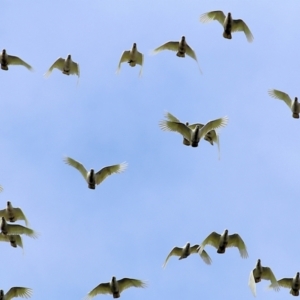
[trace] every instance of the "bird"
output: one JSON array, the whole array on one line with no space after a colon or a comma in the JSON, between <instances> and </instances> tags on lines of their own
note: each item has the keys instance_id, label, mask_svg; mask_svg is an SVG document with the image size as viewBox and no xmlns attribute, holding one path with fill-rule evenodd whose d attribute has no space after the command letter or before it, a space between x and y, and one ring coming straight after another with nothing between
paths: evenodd
<instances>
[{"instance_id":1,"label":"bird","mask_svg":"<svg viewBox=\"0 0 300 300\"><path fill-rule=\"evenodd\" d=\"M87 171L83 165L75 160L69 157L65 157L64 159L65 163L70 165L77 169L82 175L88 184L89 189L95 189L95 185L99 185L106 177L114 173L120 173L124 171L127 167L129 165L125 162L124 162L120 164L108 166L104 167L96 173L95 174L94 169L90 169L90 171Z\"/></svg>"},{"instance_id":2,"label":"bird","mask_svg":"<svg viewBox=\"0 0 300 300\"><path fill-rule=\"evenodd\" d=\"M195 245L191 247L189 241L186 245L181 248L179 247L175 247L171 250L166 259L162 267L165 268L166 265L168 261L171 256L179 256L179 260L186 258L191 254L197 253L197 249L199 246L200 245ZM209 265L211 264L211 259L210 257L204 249L200 255L204 262Z\"/></svg>"},{"instance_id":3,"label":"bird","mask_svg":"<svg viewBox=\"0 0 300 300\"><path fill-rule=\"evenodd\" d=\"M299 276L299 272L297 272L294 278L283 278L277 281L278 285L282 287L289 288L290 290L290 294L292 294L294 296L299 296L300 281ZM272 284L268 287L273 288Z\"/></svg>"},{"instance_id":4,"label":"bird","mask_svg":"<svg viewBox=\"0 0 300 300\"><path fill-rule=\"evenodd\" d=\"M207 236L198 248L197 250L201 255L201 253L206 245L208 244L213 246L217 249L217 253L221 254L225 253L227 247L237 247L239 251L242 258L247 258L248 256L246 246L240 235L236 233L231 235L228 235L228 231L226 228L225 230L221 235L215 232L213 232Z\"/></svg>"},{"instance_id":5,"label":"bird","mask_svg":"<svg viewBox=\"0 0 300 300\"><path fill-rule=\"evenodd\" d=\"M299 119L300 108L300 104L297 97L295 97L294 101L292 101L288 94L285 93L281 91L273 89L270 89L268 92L269 95L274 98L279 99L284 101L290 109L291 109L293 118Z\"/></svg>"},{"instance_id":6,"label":"bird","mask_svg":"<svg viewBox=\"0 0 300 300\"><path fill-rule=\"evenodd\" d=\"M3 217L7 220L5 221L14 222L18 220L24 220L27 227L29 225L28 221L22 210L19 208L17 208L13 207L10 201L7 202L7 206L5 209L1 210L0 211L0 217Z\"/></svg>"},{"instance_id":7,"label":"bird","mask_svg":"<svg viewBox=\"0 0 300 300\"><path fill-rule=\"evenodd\" d=\"M200 20L202 23L206 23L215 20L219 21L219 22L223 27L224 28L223 37L227 39L232 39L232 37L231 33L234 32L239 31L243 31L245 34L248 41L248 42L252 42L253 40L253 36L250 30L244 21L240 19L232 19L232 16L230 12L226 15L228 16L226 18L225 15L222 11L210 11L212 12L205 13L200 16Z\"/></svg>"},{"instance_id":8,"label":"bird","mask_svg":"<svg viewBox=\"0 0 300 300\"><path fill-rule=\"evenodd\" d=\"M137 64L141 66L141 68L139 74L140 77L142 74L143 63L144 59L144 55L137 50L137 44L135 43L133 43L132 49L127 51L124 51L122 54L116 73L118 74L120 71L121 67L121 63L126 62L128 62L131 67L137 66L135 65Z\"/></svg>"},{"instance_id":9,"label":"bird","mask_svg":"<svg viewBox=\"0 0 300 300\"><path fill-rule=\"evenodd\" d=\"M115 298L119 298L121 293L122 292L126 289L132 287L137 287L144 288L148 285L145 282L137 279L128 278L124 278L116 281L116 277L113 276L110 282L106 283L101 283L88 293L86 299L89 299L94 297L99 294L112 294L114 299Z\"/></svg>"},{"instance_id":10,"label":"bird","mask_svg":"<svg viewBox=\"0 0 300 300\"><path fill-rule=\"evenodd\" d=\"M22 239L20 235L5 235L2 233L0 233L0 241L9 242L10 242L11 246L15 248L17 248L17 246L21 247L22 249L23 247Z\"/></svg>"},{"instance_id":11,"label":"bird","mask_svg":"<svg viewBox=\"0 0 300 300\"><path fill-rule=\"evenodd\" d=\"M3 49L1 55L0 53L1 69L6 71L9 70L8 65L21 65L27 68L28 70L33 71L33 68L23 60L16 56L8 55L5 49Z\"/></svg>"},{"instance_id":12,"label":"bird","mask_svg":"<svg viewBox=\"0 0 300 300\"><path fill-rule=\"evenodd\" d=\"M5 295L3 290L0 290L0 300L9 300L16 297L29 298L32 296L32 290L31 288L19 287L12 287Z\"/></svg>"},{"instance_id":13,"label":"bird","mask_svg":"<svg viewBox=\"0 0 300 300\"><path fill-rule=\"evenodd\" d=\"M179 57L183 57L184 58L186 54L192 58L197 62L200 72L202 73L194 50L186 43L186 39L183 35L181 39L178 43L178 41L170 41L164 44L153 50L153 54L155 54L163 50L166 50L177 51L177 54L175 54Z\"/></svg>"},{"instance_id":14,"label":"bird","mask_svg":"<svg viewBox=\"0 0 300 300\"><path fill-rule=\"evenodd\" d=\"M3 188L0 184L0 192L4 191L3 190Z\"/></svg>"},{"instance_id":15,"label":"bird","mask_svg":"<svg viewBox=\"0 0 300 300\"><path fill-rule=\"evenodd\" d=\"M72 62L71 56L69 53L66 59L60 57L53 63L49 69L44 75L45 77L49 77L54 68L56 68L60 70L63 74L68 75L77 75L79 80L80 75L80 71L79 64L73 61Z\"/></svg>"},{"instance_id":16,"label":"bird","mask_svg":"<svg viewBox=\"0 0 300 300\"><path fill-rule=\"evenodd\" d=\"M166 120L162 120L159 124L160 128L165 131L174 131L179 133L186 139L182 142L187 146L189 142L192 147L198 147L201 138L204 138L207 134L209 132L218 128L227 126L228 120L227 115L225 117L210 121L204 125L199 123L194 125L190 128L188 123L184 124L180 122Z\"/></svg>"},{"instance_id":17,"label":"bird","mask_svg":"<svg viewBox=\"0 0 300 300\"><path fill-rule=\"evenodd\" d=\"M21 225L16 225L8 224L5 219L6 218L2 217L2 221L0 226L1 232L5 235L15 235L24 234L35 239L36 238L37 238L39 234L33 230L29 228L25 227Z\"/></svg>"},{"instance_id":18,"label":"bird","mask_svg":"<svg viewBox=\"0 0 300 300\"><path fill-rule=\"evenodd\" d=\"M208 141L211 145L214 145L214 141L216 143L218 147L219 158L220 160L220 149L219 136L216 130L211 130L204 136L204 140ZM169 112L167 112L166 111L165 116L168 120L168 124L172 123L170 122L177 123L182 123L182 122ZM194 130L197 125L201 128L205 125L198 123L193 124L189 124L187 121L185 125L189 127L190 129ZM187 146L191 146L191 142L184 137L183 138L183 144Z\"/></svg>"},{"instance_id":19,"label":"bird","mask_svg":"<svg viewBox=\"0 0 300 300\"><path fill-rule=\"evenodd\" d=\"M256 287L255 283L257 283L261 281L261 279L270 280L271 282L271 286L269 286L275 290L275 291L279 291L279 285L272 271L269 267L264 267L261 265L261 261L262 260L258 259L256 266L250 273L248 284L254 296L256 296Z\"/></svg>"}]
</instances>

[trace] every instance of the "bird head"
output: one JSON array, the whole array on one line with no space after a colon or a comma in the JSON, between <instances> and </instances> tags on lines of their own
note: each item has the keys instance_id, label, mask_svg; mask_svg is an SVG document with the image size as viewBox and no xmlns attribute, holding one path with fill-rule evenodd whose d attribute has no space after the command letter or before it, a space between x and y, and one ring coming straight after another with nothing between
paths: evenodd
<instances>
[{"instance_id":1,"label":"bird head","mask_svg":"<svg viewBox=\"0 0 300 300\"><path fill-rule=\"evenodd\" d=\"M71 60L69 59L71 59L71 55L69 54L68 53L67 59Z\"/></svg>"},{"instance_id":2,"label":"bird head","mask_svg":"<svg viewBox=\"0 0 300 300\"><path fill-rule=\"evenodd\" d=\"M136 43L133 43L133 48L136 48Z\"/></svg>"},{"instance_id":3,"label":"bird head","mask_svg":"<svg viewBox=\"0 0 300 300\"><path fill-rule=\"evenodd\" d=\"M261 266L261 260L259 258L257 261L257 266Z\"/></svg>"},{"instance_id":4,"label":"bird head","mask_svg":"<svg viewBox=\"0 0 300 300\"><path fill-rule=\"evenodd\" d=\"M5 55L6 53L6 49L3 49L2 51L2 55Z\"/></svg>"},{"instance_id":5,"label":"bird head","mask_svg":"<svg viewBox=\"0 0 300 300\"><path fill-rule=\"evenodd\" d=\"M94 169L90 169L90 173L92 177L94 174Z\"/></svg>"},{"instance_id":6,"label":"bird head","mask_svg":"<svg viewBox=\"0 0 300 300\"><path fill-rule=\"evenodd\" d=\"M0 296L1 300L4 295L4 291L2 290L0 290Z\"/></svg>"},{"instance_id":7,"label":"bird head","mask_svg":"<svg viewBox=\"0 0 300 300\"><path fill-rule=\"evenodd\" d=\"M12 206L10 201L7 201L7 207L9 208L13 207Z\"/></svg>"},{"instance_id":8,"label":"bird head","mask_svg":"<svg viewBox=\"0 0 300 300\"><path fill-rule=\"evenodd\" d=\"M299 277L300 273L298 271L296 274L296 278L299 279Z\"/></svg>"},{"instance_id":9,"label":"bird head","mask_svg":"<svg viewBox=\"0 0 300 300\"><path fill-rule=\"evenodd\" d=\"M298 98L296 96L295 98L295 102L298 102Z\"/></svg>"},{"instance_id":10,"label":"bird head","mask_svg":"<svg viewBox=\"0 0 300 300\"><path fill-rule=\"evenodd\" d=\"M182 36L182 41L185 41L185 36Z\"/></svg>"}]
</instances>

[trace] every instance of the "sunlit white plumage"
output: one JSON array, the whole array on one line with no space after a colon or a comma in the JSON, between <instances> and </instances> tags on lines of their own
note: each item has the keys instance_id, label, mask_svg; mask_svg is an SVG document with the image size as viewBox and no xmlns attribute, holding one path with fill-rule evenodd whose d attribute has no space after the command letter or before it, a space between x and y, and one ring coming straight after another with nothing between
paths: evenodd
<instances>
[{"instance_id":1,"label":"sunlit white plumage","mask_svg":"<svg viewBox=\"0 0 300 300\"><path fill-rule=\"evenodd\" d=\"M277 291L279 290L279 286L275 277L272 271L269 267L264 267L261 265L261 261L259 258L256 265L256 267L250 272L248 284L254 296L256 296L256 283L257 283L261 281L261 279L269 280L271 281L271 285L270 287Z\"/></svg>"},{"instance_id":2,"label":"sunlit white plumage","mask_svg":"<svg viewBox=\"0 0 300 300\"><path fill-rule=\"evenodd\" d=\"M179 256L179 260L186 258L191 254L193 254L197 253L197 247L198 249L199 245L190 246L190 243L187 243L184 247L180 248L181 247L174 247L170 252L165 260L164 265L163 263L163 268L165 267L168 261L171 256ZM211 263L211 259L210 257L204 249L200 254L201 257L206 264L210 265Z\"/></svg>"},{"instance_id":3,"label":"sunlit white plumage","mask_svg":"<svg viewBox=\"0 0 300 300\"><path fill-rule=\"evenodd\" d=\"M24 220L27 227L29 225L28 221L26 217L21 209L16 207L13 207L10 201L7 202L7 206L5 209L1 210L0 211L0 217L3 217L7 220L5 221L14 222L18 220Z\"/></svg>"},{"instance_id":4,"label":"sunlit white plumage","mask_svg":"<svg viewBox=\"0 0 300 300\"><path fill-rule=\"evenodd\" d=\"M123 52L116 72L119 73L121 68L121 63L126 62L128 62L131 67L137 66L135 65L137 64L141 66L141 68L139 74L139 76L141 76L143 67L144 56L142 53L138 52L136 43L133 43L132 49L127 51L125 51Z\"/></svg>"},{"instance_id":5,"label":"sunlit white plumage","mask_svg":"<svg viewBox=\"0 0 300 300\"><path fill-rule=\"evenodd\" d=\"M24 226L20 225L16 225L10 224L7 223L4 217L3 218L2 216L1 221L2 219L0 228L2 233L5 235L17 235L24 234L28 236L33 238L37 238L39 234L33 230Z\"/></svg>"},{"instance_id":6,"label":"sunlit white plumage","mask_svg":"<svg viewBox=\"0 0 300 300\"><path fill-rule=\"evenodd\" d=\"M279 280L278 281L278 285L285 288L289 288L290 290L290 294L292 294L294 296L299 296L300 282L299 276L299 272L297 272L294 278L283 278ZM272 284L268 287L273 288Z\"/></svg>"},{"instance_id":7,"label":"sunlit white plumage","mask_svg":"<svg viewBox=\"0 0 300 300\"><path fill-rule=\"evenodd\" d=\"M112 277L111 281L107 283L102 283L89 292L86 298L87 299L93 298L94 297L99 294L112 294L114 299L115 298L119 298L121 293L122 292L126 289L131 287L135 287L144 288L147 286L145 282L141 280L129 278L124 278L116 281L116 277Z\"/></svg>"},{"instance_id":8,"label":"sunlit white plumage","mask_svg":"<svg viewBox=\"0 0 300 300\"><path fill-rule=\"evenodd\" d=\"M79 64L73 61L72 61L70 53L65 59L60 57L55 61L44 75L45 77L49 77L54 68L59 69L63 74L68 75L77 75L79 79L80 75L80 73Z\"/></svg>"},{"instance_id":9,"label":"sunlit white plumage","mask_svg":"<svg viewBox=\"0 0 300 300\"><path fill-rule=\"evenodd\" d=\"M9 242L12 247L16 248L18 246L22 248L23 248L23 246L22 239L20 235L6 235L2 233L0 233L0 241L7 242Z\"/></svg>"},{"instance_id":10,"label":"sunlit white plumage","mask_svg":"<svg viewBox=\"0 0 300 300\"><path fill-rule=\"evenodd\" d=\"M31 288L19 287L12 287L5 295L3 290L0 290L0 300L9 300L16 297L29 298L32 296L32 290Z\"/></svg>"},{"instance_id":11,"label":"sunlit white plumage","mask_svg":"<svg viewBox=\"0 0 300 300\"><path fill-rule=\"evenodd\" d=\"M103 168L95 174L94 169L90 169L90 171L87 171L83 165L79 162L69 157L65 157L64 159L65 163L70 165L77 169L82 175L88 184L89 189L95 189L95 185L99 185L105 178L114 173L120 173L124 171L127 167L129 165L125 162L124 162L120 164L108 166Z\"/></svg>"},{"instance_id":12,"label":"sunlit white plumage","mask_svg":"<svg viewBox=\"0 0 300 300\"><path fill-rule=\"evenodd\" d=\"M9 70L8 65L20 65L25 67L29 70L33 71L33 68L23 60L16 56L8 55L5 49L3 49L1 54L0 55L1 69L4 70Z\"/></svg>"},{"instance_id":13,"label":"sunlit white plumage","mask_svg":"<svg viewBox=\"0 0 300 300\"><path fill-rule=\"evenodd\" d=\"M236 19L236 20L232 19L231 13L229 12L225 18L225 14L221 11L210 11L212 12L205 13L200 16L200 21L203 23L209 22L213 20L217 20L222 25L224 29L223 36L224 38L231 39L232 37L231 33L234 32L239 31L243 31L245 34L248 41L248 42L252 42L253 40L253 36L250 30L244 21L240 19Z\"/></svg>"},{"instance_id":14,"label":"sunlit white plumage","mask_svg":"<svg viewBox=\"0 0 300 300\"><path fill-rule=\"evenodd\" d=\"M171 120L162 120L159 124L160 128L165 131L174 131L180 133L184 138L184 144L188 145L189 142L192 147L198 147L198 143L200 142L200 139L205 137L209 132L218 128L225 127L228 122L228 117L224 117L214 120L210 121L204 125L200 124L201 123L191 125L182 123L177 119L179 121ZM171 119L175 117L170 114L169 113L168 117L169 119L171 115Z\"/></svg>"},{"instance_id":15,"label":"sunlit white plumage","mask_svg":"<svg viewBox=\"0 0 300 300\"><path fill-rule=\"evenodd\" d=\"M221 234L219 234L215 232L213 232L207 236L201 244L198 249L199 253L201 253L207 244L211 245L217 249L217 253L221 253L219 254L225 253L227 247L237 247L239 251L242 258L247 258L248 256L246 246L244 242L241 237L237 234L228 235L228 231L227 229Z\"/></svg>"},{"instance_id":16,"label":"sunlit white plumage","mask_svg":"<svg viewBox=\"0 0 300 300\"><path fill-rule=\"evenodd\" d=\"M155 54L161 51L166 50L177 51L177 54L175 54L179 57L185 57L185 53L186 54L192 58L197 62L200 71L202 74L195 52L186 42L185 36L182 36L181 40L179 42L177 41L170 41L164 44L153 50L154 55Z\"/></svg>"},{"instance_id":17,"label":"sunlit white plumage","mask_svg":"<svg viewBox=\"0 0 300 300\"><path fill-rule=\"evenodd\" d=\"M300 108L300 104L297 97L295 97L294 101L292 101L288 94L285 93L281 91L273 89L272 89L268 91L268 93L271 97L282 100L286 103L289 108L291 109L293 118L299 118Z\"/></svg>"}]
</instances>

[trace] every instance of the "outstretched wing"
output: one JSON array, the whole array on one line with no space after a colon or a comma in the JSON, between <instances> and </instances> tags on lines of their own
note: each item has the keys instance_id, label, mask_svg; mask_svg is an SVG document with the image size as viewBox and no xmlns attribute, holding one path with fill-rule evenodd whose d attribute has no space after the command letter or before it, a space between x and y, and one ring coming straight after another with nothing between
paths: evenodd
<instances>
[{"instance_id":1,"label":"outstretched wing","mask_svg":"<svg viewBox=\"0 0 300 300\"><path fill-rule=\"evenodd\" d=\"M283 278L278 281L277 282L279 286L287 288L291 288L292 286L293 278ZM273 288L273 287L272 283L269 287L269 288Z\"/></svg>"},{"instance_id":2,"label":"outstretched wing","mask_svg":"<svg viewBox=\"0 0 300 300\"><path fill-rule=\"evenodd\" d=\"M203 73L199 65L195 52L189 45L186 45L186 54L193 58L197 63L201 74L203 74Z\"/></svg>"},{"instance_id":3,"label":"outstretched wing","mask_svg":"<svg viewBox=\"0 0 300 300\"><path fill-rule=\"evenodd\" d=\"M203 251L204 247L208 244L214 246L212 247L218 248L219 246L220 239L221 235L215 232L213 232L207 236L203 241L199 247L198 250L199 254Z\"/></svg>"},{"instance_id":4,"label":"outstretched wing","mask_svg":"<svg viewBox=\"0 0 300 300\"><path fill-rule=\"evenodd\" d=\"M275 291L279 291L280 288L278 283L275 277L275 276L272 271L269 267L262 267L262 273L261 278L266 280L270 280L271 282L271 289L272 287Z\"/></svg>"},{"instance_id":5,"label":"outstretched wing","mask_svg":"<svg viewBox=\"0 0 300 300\"><path fill-rule=\"evenodd\" d=\"M287 104L290 109L292 108L292 101L288 94L285 93L281 91L274 89L272 89L268 91L268 93L271 97L282 100Z\"/></svg>"},{"instance_id":6,"label":"outstretched wing","mask_svg":"<svg viewBox=\"0 0 300 300\"><path fill-rule=\"evenodd\" d=\"M168 121L166 120L162 120L159 124L160 128L164 131L174 131L179 133L188 140L190 141L191 139L191 129L184 124L179 122Z\"/></svg>"},{"instance_id":7,"label":"outstretched wing","mask_svg":"<svg viewBox=\"0 0 300 300\"><path fill-rule=\"evenodd\" d=\"M165 260L165 261L162 267L165 268L166 265L168 261L171 256L181 256L182 252L182 248L178 247L174 247L170 252Z\"/></svg>"},{"instance_id":8,"label":"outstretched wing","mask_svg":"<svg viewBox=\"0 0 300 300\"><path fill-rule=\"evenodd\" d=\"M23 212L20 208L14 208L14 213L16 217L16 219L20 220L24 220L27 227L29 224L29 223L26 217Z\"/></svg>"},{"instance_id":9,"label":"outstretched wing","mask_svg":"<svg viewBox=\"0 0 300 300\"><path fill-rule=\"evenodd\" d=\"M23 287L12 287L5 295L5 300L9 300L15 297L30 298L32 295L32 289Z\"/></svg>"},{"instance_id":10,"label":"outstretched wing","mask_svg":"<svg viewBox=\"0 0 300 300\"><path fill-rule=\"evenodd\" d=\"M180 120L175 117L175 116L168 112L167 113L166 111L165 116L169 121L178 122L180 123Z\"/></svg>"},{"instance_id":11,"label":"outstretched wing","mask_svg":"<svg viewBox=\"0 0 300 300\"><path fill-rule=\"evenodd\" d=\"M252 42L254 38L250 30L244 21L240 19L236 19L238 20L231 20L233 21L232 26L232 32L241 31L243 31L245 34L248 41L248 42Z\"/></svg>"},{"instance_id":12,"label":"outstretched wing","mask_svg":"<svg viewBox=\"0 0 300 300\"><path fill-rule=\"evenodd\" d=\"M24 226L20 225L15 225L7 224L8 231L8 235L17 235L24 234L35 239L36 238L37 238L39 234L33 230Z\"/></svg>"},{"instance_id":13,"label":"outstretched wing","mask_svg":"<svg viewBox=\"0 0 300 300\"><path fill-rule=\"evenodd\" d=\"M66 60L62 58L58 58L51 66L48 70L44 75L45 77L49 77L53 69L56 68L62 71L63 71L65 61Z\"/></svg>"},{"instance_id":14,"label":"outstretched wing","mask_svg":"<svg viewBox=\"0 0 300 300\"><path fill-rule=\"evenodd\" d=\"M155 54L161 51L165 50L178 51L179 44L178 40L177 42L171 41L170 41L166 43L153 50L153 54Z\"/></svg>"},{"instance_id":15,"label":"outstretched wing","mask_svg":"<svg viewBox=\"0 0 300 300\"><path fill-rule=\"evenodd\" d=\"M210 265L212 261L210 257L206 251L204 250L200 253L199 254L200 256L206 264ZM193 254L198 252L197 250L199 247L199 245L195 244L197 245L195 245L191 247L190 248L190 253Z\"/></svg>"},{"instance_id":16,"label":"outstretched wing","mask_svg":"<svg viewBox=\"0 0 300 300\"><path fill-rule=\"evenodd\" d=\"M128 164L129 163L124 162L123 163L116 165L108 166L103 168L95 174L95 181L98 186L107 176L108 176L114 173L120 173L124 171L127 168Z\"/></svg>"},{"instance_id":17,"label":"outstretched wing","mask_svg":"<svg viewBox=\"0 0 300 300\"><path fill-rule=\"evenodd\" d=\"M228 117L226 115L225 117L210 121L203 126L200 130L199 133L200 139L204 137L207 133L218 128L225 127L227 125L228 121Z\"/></svg>"},{"instance_id":18,"label":"outstretched wing","mask_svg":"<svg viewBox=\"0 0 300 300\"><path fill-rule=\"evenodd\" d=\"M130 51L128 50L129 51L124 51L121 56L118 66L116 73L118 74L120 73L121 65L124 62L128 62L130 59Z\"/></svg>"},{"instance_id":19,"label":"outstretched wing","mask_svg":"<svg viewBox=\"0 0 300 300\"><path fill-rule=\"evenodd\" d=\"M89 299L94 297L99 294L112 294L111 290L110 285L109 283L101 283L88 293L88 294L85 299Z\"/></svg>"},{"instance_id":20,"label":"outstretched wing","mask_svg":"<svg viewBox=\"0 0 300 300\"><path fill-rule=\"evenodd\" d=\"M225 20L225 16L223 12L221 11L210 11L212 12L205 13L200 16L200 21L203 23L212 22L210 21L216 20L223 26Z\"/></svg>"},{"instance_id":21,"label":"outstretched wing","mask_svg":"<svg viewBox=\"0 0 300 300\"><path fill-rule=\"evenodd\" d=\"M25 67L29 70L33 71L33 68L28 64L24 61L18 57L16 56L8 55L8 56L7 60L9 65L21 65Z\"/></svg>"},{"instance_id":22,"label":"outstretched wing","mask_svg":"<svg viewBox=\"0 0 300 300\"><path fill-rule=\"evenodd\" d=\"M77 161L69 157L65 157L64 160L65 163L71 165L69 166L73 166L75 168L81 173L85 180L87 180L87 171L83 165Z\"/></svg>"},{"instance_id":23,"label":"outstretched wing","mask_svg":"<svg viewBox=\"0 0 300 300\"><path fill-rule=\"evenodd\" d=\"M241 237L237 234L233 234L228 236L228 242L227 247L237 247L239 250L240 254L242 258L247 258L248 256L248 255L245 243L244 242Z\"/></svg>"},{"instance_id":24,"label":"outstretched wing","mask_svg":"<svg viewBox=\"0 0 300 300\"><path fill-rule=\"evenodd\" d=\"M137 51L136 63L140 65L141 67L139 74L140 77L142 74L143 67L144 55L142 53L138 52Z\"/></svg>"},{"instance_id":25,"label":"outstretched wing","mask_svg":"<svg viewBox=\"0 0 300 300\"><path fill-rule=\"evenodd\" d=\"M253 270L251 270L249 277L248 284L254 297L256 297L256 285L253 272L255 271Z\"/></svg>"},{"instance_id":26,"label":"outstretched wing","mask_svg":"<svg viewBox=\"0 0 300 300\"><path fill-rule=\"evenodd\" d=\"M126 278L122 278L124 279L118 280L119 289L120 293L124 290L131 287L145 288L147 285L146 283L140 280L136 279Z\"/></svg>"}]
</instances>

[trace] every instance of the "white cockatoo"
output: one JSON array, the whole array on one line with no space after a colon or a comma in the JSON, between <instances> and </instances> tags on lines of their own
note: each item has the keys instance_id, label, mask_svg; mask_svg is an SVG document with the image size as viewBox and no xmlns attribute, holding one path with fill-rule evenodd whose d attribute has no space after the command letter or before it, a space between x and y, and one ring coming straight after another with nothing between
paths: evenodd
<instances>
[{"instance_id":1,"label":"white cockatoo","mask_svg":"<svg viewBox=\"0 0 300 300\"><path fill-rule=\"evenodd\" d=\"M7 206L5 209L1 210L0 211L0 217L3 217L7 220L5 221L14 222L18 220L24 220L27 227L29 225L28 221L26 217L21 209L16 207L13 207L10 201L7 202Z\"/></svg>"},{"instance_id":2,"label":"white cockatoo","mask_svg":"<svg viewBox=\"0 0 300 300\"><path fill-rule=\"evenodd\" d=\"M8 65L20 65L26 67L28 70L33 71L33 68L23 60L16 56L8 55L5 49L3 49L1 54L0 55L1 69L4 70L9 70Z\"/></svg>"},{"instance_id":3,"label":"white cockatoo","mask_svg":"<svg viewBox=\"0 0 300 300\"><path fill-rule=\"evenodd\" d=\"M32 290L31 288L19 287L12 287L5 295L3 290L0 290L0 300L9 300L16 297L29 298L32 296Z\"/></svg>"},{"instance_id":4,"label":"white cockatoo","mask_svg":"<svg viewBox=\"0 0 300 300\"><path fill-rule=\"evenodd\" d=\"M275 290L275 291L279 291L279 285L272 271L269 267L264 267L261 265L261 261L259 258L256 265L256 267L250 272L248 284L254 296L256 296L256 283L260 282L261 280L262 279L271 281L271 286L269 286Z\"/></svg>"},{"instance_id":5,"label":"white cockatoo","mask_svg":"<svg viewBox=\"0 0 300 300\"><path fill-rule=\"evenodd\" d=\"M16 225L8 224L3 216L1 219L2 220L0 228L2 233L5 235L18 235L23 234L33 238L37 238L39 234L33 230L24 226L20 225Z\"/></svg>"},{"instance_id":6,"label":"white cockatoo","mask_svg":"<svg viewBox=\"0 0 300 300\"><path fill-rule=\"evenodd\" d=\"M99 294L112 294L114 299L115 298L119 298L121 293L122 292L126 289L132 287L137 287L144 288L147 286L146 283L140 280L136 279L128 278L124 278L116 281L116 277L112 277L111 281L107 283L101 283L88 293L86 299L89 299L94 297Z\"/></svg>"},{"instance_id":7,"label":"white cockatoo","mask_svg":"<svg viewBox=\"0 0 300 300\"><path fill-rule=\"evenodd\" d=\"M139 76L141 76L143 67L144 55L137 50L137 44L135 43L133 43L132 49L127 51L124 51L122 54L116 73L118 74L120 71L121 67L121 63L126 62L132 67L136 66L136 64L140 65L141 67L139 74Z\"/></svg>"},{"instance_id":8,"label":"white cockatoo","mask_svg":"<svg viewBox=\"0 0 300 300\"><path fill-rule=\"evenodd\" d=\"M176 55L179 57L185 57L185 53L186 54L192 58L197 62L200 71L202 74L195 52L186 42L185 36L182 36L181 40L179 42L177 41L171 41L167 42L164 44L153 50L153 54L155 54L161 51L166 50L176 51L177 53Z\"/></svg>"},{"instance_id":9,"label":"white cockatoo","mask_svg":"<svg viewBox=\"0 0 300 300\"><path fill-rule=\"evenodd\" d=\"M6 235L2 233L0 233L0 241L7 242L9 242L12 247L17 248L17 246L23 248L23 246L22 239L20 235Z\"/></svg>"},{"instance_id":10,"label":"white cockatoo","mask_svg":"<svg viewBox=\"0 0 300 300\"><path fill-rule=\"evenodd\" d=\"M299 296L300 282L299 276L299 272L297 272L294 278L283 278L279 280L278 281L278 285L285 288L289 288L290 290L290 294L292 294L294 296ZM273 288L272 284L268 287Z\"/></svg>"},{"instance_id":11,"label":"white cockatoo","mask_svg":"<svg viewBox=\"0 0 300 300\"><path fill-rule=\"evenodd\" d=\"M232 32L243 31L245 34L248 41L248 42L252 42L253 40L253 36L250 30L244 21L240 19L232 19L231 13L229 12L225 18L225 14L221 11L210 11L212 12L205 13L200 16L200 20L202 23L206 23L215 20L219 21L219 22L223 27L224 28L223 37L227 39L232 39L232 35L231 34Z\"/></svg>"},{"instance_id":12,"label":"white cockatoo","mask_svg":"<svg viewBox=\"0 0 300 300\"><path fill-rule=\"evenodd\" d=\"M197 248L198 250L199 245L190 246L190 245L189 241L184 247L174 247L170 252L165 260L164 265L163 263L163 268L165 267L168 261L171 256L179 256L179 260L186 258L191 254L193 254L197 253ZM210 265L212 260L205 250L203 250L200 255L203 260L206 264Z\"/></svg>"},{"instance_id":13,"label":"white cockatoo","mask_svg":"<svg viewBox=\"0 0 300 300\"><path fill-rule=\"evenodd\" d=\"M93 168L89 170L91 171L87 171L83 165L75 160L69 157L65 157L64 159L65 163L70 165L77 169L82 175L88 184L89 189L95 189L95 185L99 185L106 177L114 173L120 173L124 171L127 167L129 165L125 162L121 163L122 164L108 166L103 168L99 171L95 173Z\"/></svg>"},{"instance_id":14,"label":"white cockatoo","mask_svg":"<svg viewBox=\"0 0 300 300\"><path fill-rule=\"evenodd\" d=\"M213 232L207 236L198 248L200 255L206 245L208 244L216 248L217 249L217 253L221 254L225 253L226 248L229 247L237 247L239 251L242 258L247 258L248 256L246 246L240 235L236 233L231 235L228 234L228 230L227 229L221 234L219 234L215 232Z\"/></svg>"},{"instance_id":15,"label":"white cockatoo","mask_svg":"<svg viewBox=\"0 0 300 300\"><path fill-rule=\"evenodd\" d=\"M300 104L297 97L295 97L294 101L292 101L288 94L285 93L281 91L273 89L270 89L268 92L269 95L274 98L282 100L285 102L292 112L293 119L294 118L299 118L300 108Z\"/></svg>"}]
</instances>

